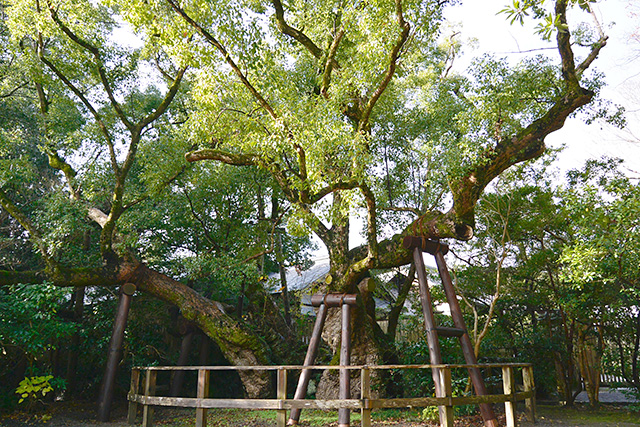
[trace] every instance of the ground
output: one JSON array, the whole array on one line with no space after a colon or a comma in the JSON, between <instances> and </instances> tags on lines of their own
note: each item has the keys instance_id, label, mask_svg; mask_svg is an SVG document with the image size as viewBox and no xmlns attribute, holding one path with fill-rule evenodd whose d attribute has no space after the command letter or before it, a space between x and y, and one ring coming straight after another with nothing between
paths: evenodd
<instances>
[{"instance_id":1,"label":"ground","mask_svg":"<svg viewBox=\"0 0 640 427\"><path fill-rule=\"evenodd\" d=\"M16 413L9 416L0 417L0 427L129 427L126 421L126 404L122 403L115 405L111 422L101 423L96 421L95 404L86 402L66 402L50 406L36 418L22 413ZM640 412L632 412L629 406L603 405L600 411L594 412L581 405L571 409L554 406L539 405L539 417L535 427L636 427L640 426ZM271 411L210 410L208 420L209 427L275 427L275 414ZM438 426L435 422L418 421L419 410L403 411L396 410L385 413L374 414L374 427L427 427ZM185 427L194 425L195 416L193 409L175 409L163 408L156 412L156 425L160 427ZM309 414L312 418L306 420L304 411L301 426L306 427L335 427L337 423L337 414L333 412ZM455 427L481 427L482 422L479 416L468 416L456 419ZM359 427L359 414L354 413L351 426ZM519 425L523 427L533 427L533 424L523 419Z\"/></svg>"}]
</instances>

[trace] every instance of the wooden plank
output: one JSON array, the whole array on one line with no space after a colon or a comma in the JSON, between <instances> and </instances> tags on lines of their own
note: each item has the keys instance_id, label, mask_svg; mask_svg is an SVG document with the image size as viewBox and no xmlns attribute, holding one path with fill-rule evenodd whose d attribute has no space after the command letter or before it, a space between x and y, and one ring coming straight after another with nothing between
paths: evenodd
<instances>
[{"instance_id":1,"label":"wooden plank","mask_svg":"<svg viewBox=\"0 0 640 427\"><path fill-rule=\"evenodd\" d=\"M423 398L403 398L381 399L369 399L369 405L372 409L385 408L395 408L416 407L439 406L445 406L448 402L447 398L441 397L427 397Z\"/></svg>"},{"instance_id":2,"label":"wooden plank","mask_svg":"<svg viewBox=\"0 0 640 427\"><path fill-rule=\"evenodd\" d=\"M208 397L209 393L209 384L210 376L209 371L205 369L198 370L197 391L197 399L204 399ZM196 427L207 427L207 408L196 408Z\"/></svg>"},{"instance_id":3,"label":"wooden plank","mask_svg":"<svg viewBox=\"0 0 640 427\"><path fill-rule=\"evenodd\" d=\"M444 337L461 337L465 332L465 330L457 328L445 327L438 326L435 329L439 336Z\"/></svg>"},{"instance_id":4,"label":"wooden plank","mask_svg":"<svg viewBox=\"0 0 640 427\"><path fill-rule=\"evenodd\" d=\"M482 368L501 368L504 366L510 366L516 368L523 368L532 365L529 363L488 363L484 364L430 364L390 365L351 365L347 366L335 365L273 365L269 366L265 365L231 366L167 366L135 367L131 369L136 369L156 371L171 371L175 370L196 371L202 369L206 369L210 371L275 371L281 368L287 369L289 371L306 369L321 370L331 370L344 369L359 370L363 368L374 370L405 369L428 369L446 367L453 369Z\"/></svg>"},{"instance_id":5,"label":"wooden plank","mask_svg":"<svg viewBox=\"0 0 640 427\"><path fill-rule=\"evenodd\" d=\"M134 425L136 421L138 406L137 402L130 399L132 396L136 396L139 391L139 386L140 370L133 368L131 374L131 378L129 395L129 399L127 421L129 425Z\"/></svg>"},{"instance_id":6,"label":"wooden plank","mask_svg":"<svg viewBox=\"0 0 640 427\"><path fill-rule=\"evenodd\" d=\"M257 409L274 410L285 409L289 410L294 408L309 409L338 409L341 407L353 409L361 409L363 405L361 399L333 400L300 400L290 399L286 400L272 399L209 399L144 396L139 395L134 399L137 403L158 406L183 407L189 408L228 409Z\"/></svg>"},{"instance_id":7,"label":"wooden plank","mask_svg":"<svg viewBox=\"0 0 640 427\"><path fill-rule=\"evenodd\" d=\"M147 370L145 378L145 382L144 397L150 397L155 394L156 384L156 377L157 371ZM148 404L143 404L143 416L142 427L153 427L154 417L154 408Z\"/></svg>"},{"instance_id":8,"label":"wooden plank","mask_svg":"<svg viewBox=\"0 0 640 427\"><path fill-rule=\"evenodd\" d=\"M444 395L448 402L444 407L439 407L443 409L444 415L441 419L441 427L453 427L454 417L454 412L452 402L452 386L451 369L444 368L439 370L440 372L440 379Z\"/></svg>"},{"instance_id":9,"label":"wooden plank","mask_svg":"<svg viewBox=\"0 0 640 427\"><path fill-rule=\"evenodd\" d=\"M371 410L368 406L368 401L371 397L370 370L364 367L361 371L361 398L364 404L361 410L361 427L371 427Z\"/></svg>"},{"instance_id":10,"label":"wooden plank","mask_svg":"<svg viewBox=\"0 0 640 427\"><path fill-rule=\"evenodd\" d=\"M504 394L509 396L509 400L505 402L505 411L506 423L507 427L517 427L516 407L515 392L515 380L513 370L513 368L509 367L502 367L503 379L503 384Z\"/></svg>"},{"instance_id":11,"label":"wooden plank","mask_svg":"<svg viewBox=\"0 0 640 427\"><path fill-rule=\"evenodd\" d=\"M277 373L277 399L282 400L280 401L286 400L287 373L286 369L279 369ZM287 420L287 414L286 409L278 409L276 415L277 427L285 427Z\"/></svg>"},{"instance_id":12,"label":"wooden plank","mask_svg":"<svg viewBox=\"0 0 640 427\"><path fill-rule=\"evenodd\" d=\"M525 398L525 402L526 412L530 422L536 423L536 411L535 388L533 370L533 366L528 366L523 368L522 373L523 375L524 391L532 393L530 397Z\"/></svg>"},{"instance_id":13,"label":"wooden plank","mask_svg":"<svg viewBox=\"0 0 640 427\"><path fill-rule=\"evenodd\" d=\"M452 397L449 401L447 397L437 398L429 397L419 398L374 399L322 400L301 400L291 399L282 401L275 399L206 399L147 396L137 395L130 399L144 405L202 408L210 408L266 409L270 410L300 408L307 409L337 409L342 405L351 409L394 408L414 406L422 407L431 406L444 406L450 403L454 406L484 403L503 403L509 400L511 396L502 395L468 396ZM523 400L533 396L532 391L515 393L516 400Z\"/></svg>"}]
</instances>

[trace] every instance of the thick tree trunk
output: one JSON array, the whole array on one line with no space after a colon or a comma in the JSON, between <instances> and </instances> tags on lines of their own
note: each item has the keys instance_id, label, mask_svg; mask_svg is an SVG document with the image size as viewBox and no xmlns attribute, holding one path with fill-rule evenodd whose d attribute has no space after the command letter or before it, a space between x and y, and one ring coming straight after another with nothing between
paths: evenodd
<instances>
[{"instance_id":1,"label":"thick tree trunk","mask_svg":"<svg viewBox=\"0 0 640 427\"><path fill-rule=\"evenodd\" d=\"M351 313L351 351L350 364L374 365L399 363L392 343L376 322L374 302L370 292L373 281L369 279L364 279L358 288L359 300L357 306L353 307ZM338 363L338 357L341 346L341 311L339 307L329 309L322 336L334 353L333 363ZM338 399L339 381L338 370L325 371L318 386L317 393L318 398ZM371 375L372 389L372 396L395 394L396 392L381 371L372 371ZM360 374L354 371L350 380L351 398L360 398Z\"/></svg>"},{"instance_id":2,"label":"thick tree trunk","mask_svg":"<svg viewBox=\"0 0 640 427\"><path fill-rule=\"evenodd\" d=\"M245 366L266 364L268 360L267 350L259 338L243 328L234 320L225 313L223 307L220 303L209 300L185 285L167 276L153 270L143 265L139 265L135 270L135 277L131 279L137 286L139 290L148 293L177 306L181 311L182 316L195 324L217 344L228 361L237 366ZM246 395L252 398L264 397L268 395L270 388L270 382L267 374L259 371L241 371L240 376L244 386Z\"/></svg>"}]
</instances>

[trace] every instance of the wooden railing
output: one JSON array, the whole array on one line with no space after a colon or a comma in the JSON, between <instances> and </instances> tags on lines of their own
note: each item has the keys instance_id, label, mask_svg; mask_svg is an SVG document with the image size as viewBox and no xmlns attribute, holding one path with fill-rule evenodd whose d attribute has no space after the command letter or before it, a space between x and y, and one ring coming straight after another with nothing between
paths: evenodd
<instances>
[{"instance_id":1,"label":"wooden railing","mask_svg":"<svg viewBox=\"0 0 640 427\"><path fill-rule=\"evenodd\" d=\"M207 410L215 408L264 409L277 411L277 427L284 427L287 420L286 415L288 410L295 408L308 409L332 409L345 408L361 411L361 427L371 427L371 409L382 408L441 406L447 415L443 427L453 427L453 406L486 403L504 403L507 427L517 427L516 402L524 400L527 414L531 420L535 421L535 392L532 365L521 363L505 364L450 365L311 366L196 366L164 367L137 367L132 370L131 387L128 397L129 403L128 420L129 424L135 424L139 405L143 406L142 423L143 427L152 427L154 406L162 406L196 408L196 427L206 427ZM303 369L334 370L341 369L360 370L361 386L360 399L335 399L329 400L287 399L287 376L289 372ZM393 369L438 369L443 386L444 397L397 398L372 398L370 376L372 370L390 370ZM208 398L210 371L244 371L277 371L277 390L275 399L230 399ZM498 369L502 370L503 393L480 396L453 396L452 389L451 372L455 369L464 369L474 367L481 369ZM176 370L197 371L197 393L195 398L155 396L157 372ZM522 391L516 391L515 369L521 369L523 378ZM140 380L143 380L143 390L140 394Z\"/></svg>"}]
</instances>

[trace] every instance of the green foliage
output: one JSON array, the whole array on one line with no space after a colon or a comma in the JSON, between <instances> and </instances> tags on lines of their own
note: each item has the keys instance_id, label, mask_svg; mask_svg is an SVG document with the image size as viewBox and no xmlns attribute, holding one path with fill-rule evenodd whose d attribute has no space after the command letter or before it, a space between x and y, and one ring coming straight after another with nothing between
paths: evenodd
<instances>
[{"instance_id":1,"label":"green foliage","mask_svg":"<svg viewBox=\"0 0 640 427\"><path fill-rule=\"evenodd\" d=\"M33 402L46 396L50 392L54 390L50 382L54 377L50 375L45 376L26 377L22 380L15 392L15 393L20 395L19 403L27 401L29 406L32 406Z\"/></svg>"},{"instance_id":2,"label":"green foliage","mask_svg":"<svg viewBox=\"0 0 640 427\"><path fill-rule=\"evenodd\" d=\"M32 360L38 357L48 350L54 349L62 339L69 337L76 329L74 324L60 319L55 313L70 293L65 289L48 284L43 285L18 285L0 288L0 346L5 347L18 347Z\"/></svg>"},{"instance_id":3,"label":"green foliage","mask_svg":"<svg viewBox=\"0 0 640 427\"><path fill-rule=\"evenodd\" d=\"M536 32L545 40L550 40L553 35L556 31L564 31L569 30L561 22L558 16L553 13L553 6L554 2L542 0L513 0L512 4L505 7L500 13L505 14L512 24L517 22L522 26L529 17L538 23L536 27ZM571 0L568 4L572 7L578 7L584 11L591 11L590 3L595 3L595 0Z\"/></svg>"}]
</instances>

